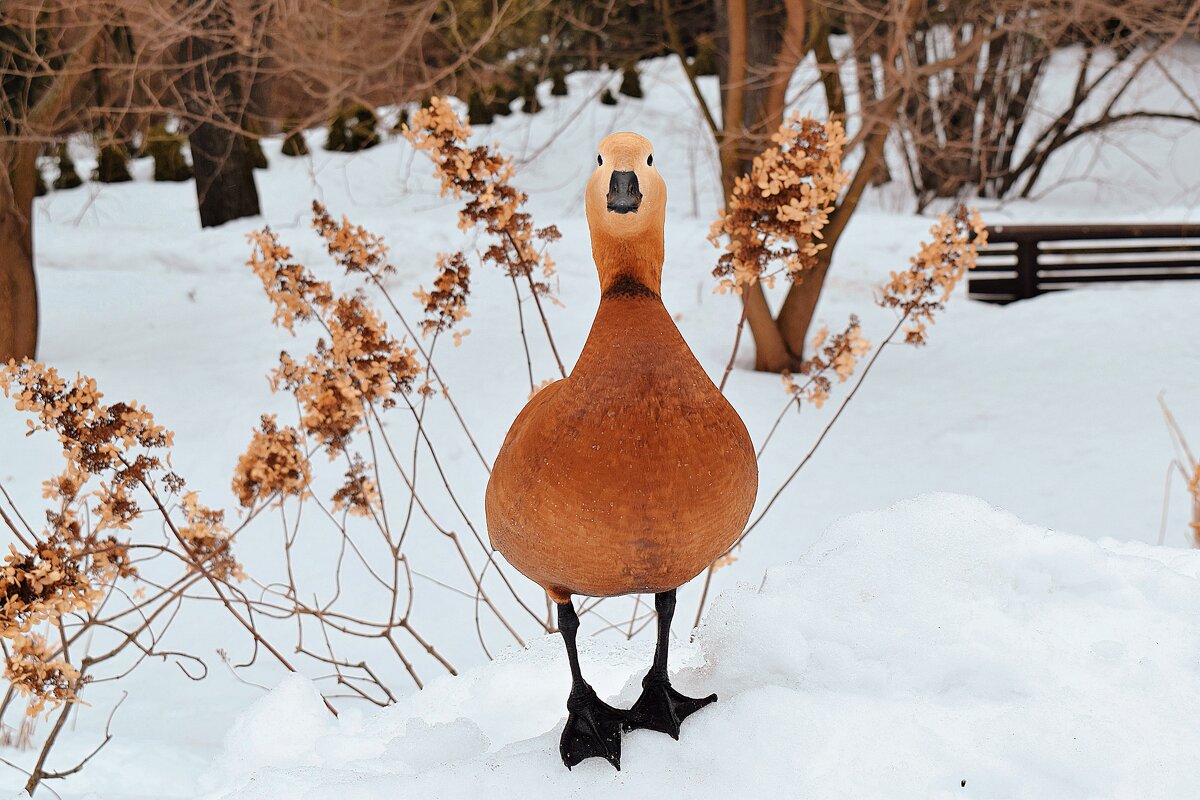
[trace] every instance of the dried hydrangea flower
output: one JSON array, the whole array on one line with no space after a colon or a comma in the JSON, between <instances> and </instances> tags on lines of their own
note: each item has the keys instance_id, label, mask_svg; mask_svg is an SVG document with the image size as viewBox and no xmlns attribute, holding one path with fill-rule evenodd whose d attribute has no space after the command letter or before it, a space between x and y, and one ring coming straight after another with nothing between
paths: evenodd
<instances>
[{"instance_id":1,"label":"dried hydrangea flower","mask_svg":"<svg viewBox=\"0 0 1200 800\"><path fill-rule=\"evenodd\" d=\"M978 212L960 205L954 214L941 216L931 229L931 239L920 244L918 254L910 259L908 270L891 273L889 281L882 287L878 302L883 306L897 309L906 320L905 341L910 344L921 345L927 342L927 324L932 324L934 313L943 309L953 290L968 271L974 268L979 250L987 245L987 228Z\"/></svg>"},{"instance_id":2,"label":"dried hydrangea flower","mask_svg":"<svg viewBox=\"0 0 1200 800\"><path fill-rule=\"evenodd\" d=\"M852 376L859 362L871 349L871 342L862 336L860 320L852 314L846 329L832 336L826 326L820 327L813 336L812 345L813 355L801 364L800 373L809 379L803 384L798 384L787 370L782 375L785 390L796 398L796 402L805 401L820 409L828 398L833 384L830 373L837 377L838 382L844 382Z\"/></svg>"},{"instance_id":3,"label":"dried hydrangea flower","mask_svg":"<svg viewBox=\"0 0 1200 800\"><path fill-rule=\"evenodd\" d=\"M835 121L820 123L812 118L794 113L771 139L775 144L753 159L749 174L737 178L730 196L729 208L720 210L709 232L709 241L725 249L713 274L720 279L717 292L741 292L743 288L760 281L770 286L775 274L768 271L772 263L779 263L791 281L802 280L804 272L816 266L819 252L826 247L819 241L840 190L848 183L848 173L841 169L841 160L846 141L842 125Z\"/></svg>"},{"instance_id":4,"label":"dried hydrangea flower","mask_svg":"<svg viewBox=\"0 0 1200 800\"><path fill-rule=\"evenodd\" d=\"M274 415L262 415L260 429L255 431L246 452L240 456L234 472L232 489L241 506L249 508L273 495L303 497L311 480L311 471L308 459L303 452L301 435L291 426L278 427Z\"/></svg>"},{"instance_id":5,"label":"dried hydrangea flower","mask_svg":"<svg viewBox=\"0 0 1200 800\"><path fill-rule=\"evenodd\" d=\"M79 671L64 659L53 657L53 649L44 638L36 634L18 636L13 640L12 651L6 660L4 675L11 685L28 698L27 714L32 717L41 714L47 706L54 707L63 703L78 702L78 691L86 680L81 678Z\"/></svg>"},{"instance_id":6,"label":"dried hydrangea flower","mask_svg":"<svg viewBox=\"0 0 1200 800\"><path fill-rule=\"evenodd\" d=\"M511 185L514 172L511 160L487 146L467 147L471 132L469 125L456 114L446 98L433 97L428 106L415 113L404 129L404 134L417 150L426 152L433 161L436 173L441 178L441 195L468 199L459 213L459 227L465 231L480 224L496 240L483 253L483 261L498 266L510 277L527 277L533 292L539 295L549 295L551 289L545 281L555 273L554 261L537 247L537 242L549 243L561 237L554 225L538 229L534 227L531 215L523 211L527 196Z\"/></svg>"}]
</instances>

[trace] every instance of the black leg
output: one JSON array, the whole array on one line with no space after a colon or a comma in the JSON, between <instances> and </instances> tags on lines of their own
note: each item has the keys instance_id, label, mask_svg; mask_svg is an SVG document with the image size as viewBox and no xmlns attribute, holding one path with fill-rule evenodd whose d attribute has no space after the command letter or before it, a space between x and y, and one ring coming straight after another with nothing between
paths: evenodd
<instances>
[{"instance_id":1,"label":"black leg","mask_svg":"<svg viewBox=\"0 0 1200 800\"><path fill-rule=\"evenodd\" d=\"M652 667L642 681L643 691L639 699L630 710L625 725L626 730L649 729L666 733L678 740L682 721L699 709L718 700L716 694L701 698L689 698L675 691L670 684L667 671L670 628L676 604L676 590L655 595L655 604L658 615L658 637Z\"/></svg>"},{"instance_id":2,"label":"black leg","mask_svg":"<svg viewBox=\"0 0 1200 800\"><path fill-rule=\"evenodd\" d=\"M558 624L566 646L572 677L572 687L567 701L568 717L560 742L560 755L568 770L588 757L602 757L620 771L621 741L621 727L627 713L612 707L600 700L593 689L582 677L576 645L576 636L580 622L569 599L566 603L558 604Z\"/></svg>"}]
</instances>

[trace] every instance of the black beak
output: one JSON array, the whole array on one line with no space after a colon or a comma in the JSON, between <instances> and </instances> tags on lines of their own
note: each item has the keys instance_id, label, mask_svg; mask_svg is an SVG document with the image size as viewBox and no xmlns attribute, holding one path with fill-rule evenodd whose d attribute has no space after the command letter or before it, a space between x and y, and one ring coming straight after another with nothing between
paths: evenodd
<instances>
[{"instance_id":1,"label":"black beak","mask_svg":"<svg viewBox=\"0 0 1200 800\"><path fill-rule=\"evenodd\" d=\"M607 196L607 210L623 214L637 211L642 200L636 173L632 171L614 171L611 176L609 190Z\"/></svg>"}]
</instances>

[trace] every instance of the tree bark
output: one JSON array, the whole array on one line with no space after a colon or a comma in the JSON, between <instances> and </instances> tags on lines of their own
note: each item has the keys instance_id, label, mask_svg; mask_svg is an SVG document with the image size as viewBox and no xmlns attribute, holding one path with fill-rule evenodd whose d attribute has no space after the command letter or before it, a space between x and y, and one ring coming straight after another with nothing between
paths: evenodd
<instances>
[{"instance_id":1,"label":"tree bark","mask_svg":"<svg viewBox=\"0 0 1200 800\"><path fill-rule=\"evenodd\" d=\"M755 343L755 370L777 372L797 369L798 365L789 352L783 337L769 306L764 289L760 283L744 288L746 305L746 320Z\"/></svg>"},{"instance_id":2,"label":"tree bark","mask_svg":"<svg viewBox=\"0 0 1200 800\"><path fill-rule=\"evenodd\" d=\"M37 287L33 259L33 200L37 179L37 155L44 139L39 139L38 132L53 131L74 90L92 58L102 27L90 26L78 29L77 47L71 60L60 69L21 118L5 119L0 130L7 137L0 141L0 364L13 359L35 358L39 328Z\"/></svg>"},{"instance_id":3,"label":"tree bark","mask_svg":"<svg viewBox=\"0 0 1200 800\"><path fill-rule=\"evenodd\" d=\"M214 227L236 219L260 214L259 200L253 176L253 169L242 131L252 83L231 39L232 30L231 13L226 3L216 2L203 24L203 33L188 39L184 47L185 59L195 65L181 79L185 107L195 122L188 131L202 228Z\"/></svg>"},{"instance_id":4,"label":"tree bark","mask_svg":"<svg viewBox=\"0 0 1200 800\"><path fill-rule=\"evenodd\" d=\"M201 122L190 131L188 138L191 151L202 227L215 227L235 219L261 214L251 162L242 135L210 122Z\"/></svg>"},{"instance_id":5,"label":"tree bark","mask_svg":"<svg viewBox=\"0 0 1200 800\"><path fill-rule=\"evenodd\" d=\"M720 60L720 82L723 112L718 140L719 157L724 195L728 199L731 195L735 178L742 173L740 158L741 142L745 135L745 99L747 83L747 53L748 25L747 0L718 0L718 8L724 17L725 25L720 28L723 33L720 51L726 56Z\"/></svg>"},{"instance_id":6,"label":"tree bark","mask_svg":"<svg viewBox=\"0 0 1200 800\"><path fill-rule=\"evenodd\" d=\"M14 142L0 145L0 164L5 172L0 175L0 364L12 359L35 358L39 322L37 290L33 259L32 214L38 145L33 142Z\"/></svg>"},{"instance_id":7,"label":"tree bark","mask_svg":"<svg viewBox=\"0 0 1200 800\"><path fill-rule=\"evenodd\" d=\"M722 97L722 127L717 136L723 188L726 198L730 196L737 177L747 172L753 159L782 121L787 83L804 54L804 0L720 0L718 10L724 23L718 43ZM789 352L775 320L762 285L756 283L745 288L746 318L755 346L755 366L756 370L777 372L798 367L798 363Z\"/></svg>"}]
</instances>

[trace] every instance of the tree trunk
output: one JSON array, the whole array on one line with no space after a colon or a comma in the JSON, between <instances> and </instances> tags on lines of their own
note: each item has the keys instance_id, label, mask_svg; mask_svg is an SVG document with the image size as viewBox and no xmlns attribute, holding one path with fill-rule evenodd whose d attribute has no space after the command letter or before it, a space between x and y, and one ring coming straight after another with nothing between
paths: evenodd
<instances>
[{"instance_id":1,"label":"tree trunk","mask_svg":"<svg viewBox=\"0 0 1200 800\"><path fill-rule=\"evenodd\" d=\"M781 123L787 82L803 55L803 1L786 0L786 4L772 0L720 0L717 7L722 18L718 44L723 120L718 142L723 187L726 198L730 196L735 179L749 170L752 161ZM772 313L762 284L745 287L746 318L755 346L755 366L757 370L774 372L798 368L799 363L788 350ZM799 22L789 16L794 13L799 15Z\"/></svg>"},{"instance_id":2,"label":"tree trunk","mask_svg":"<svg viewBox=\"0 0 1200 800\"><path fill-rule=\"evenodd\" d=\"M188 135L192 156L202 227L215 227L237 218L260 215L259 201L250 161L241 135L209 122L205 122L196 126Z\"/></svg>"},{"instance_id":3,"label":"tree trunk","mask_svg":"<svg viewBox=\"0 0 1200 800\"><path fill-rule=\"evenodd\" d=\"M728 198L736 177L748 171L753 158L769 143L769 138L782 123L788 82L810 49L815 52L831 114L845 115L845 94L828 40L833 23L803 0L717 0L723 127L718 136L722 183ZM886 99L872 95L860 110L864 128L861 143L863 155L849 186L822 233L826 249L822 250L816 267L790 287L777 317L771 312L763 286L756 284L746 290L746 318L756 345L756 369L767 371L795 370L801 365L807 337L835 247L869 182L880 174L885 144L905 95L897 85ZM898 29L892 21L876 23L893 44L908 41L907 32L924 5L910 2ZM869 52L855 55L869 65Z\"/></svg>"},{"instance_id":4,"label":"tree trunk","mask_svg":"<svg viewBox=\"0 0 1200 800\"><path fill-rule=\"evenodd\" d=\"M726 201L730 197L736 177L743 172L739 156L740 144L745 135L745 100L747 77L747 56L748 18L746 0L717 0L718 13L724 24L718 26L718 52L722 56L719 60L719 82L723 112L718 140L718 145L723 191Z\"/></svg>"},{"instance_id":5,"label":"tree trunk","mask_svg":"<svg viewBox=\"0 0 1200 800\"><path fill-rule=\"evenodd\" d=\"M84 71L70 68L77 62L87 65L92 59L102 26L78 27L73 59L43 89L24 115L0 120L0 181L0 364L8 359L35 358L39 328L37 291L33 257L33 198L37 181L37 154L43 139L29 131L53 131ZM10 93L5 99L8 108L21 107ZM6 93L17 88L5 86Z\"/></svg>"},{"instance_id":6,"label":"tree trunk","mask_svg":"<svg viewBox=\"0 0 1200 800\"><path fill-rule=\"evenodd\" d=\"M794 370L799 367L788 350L780 330L769 307L765 292L760 282L745 288L746 320L755 343L755 369L759 371L780 372L784 370Z\"/></svg>"},{"instance_id":7,"label":"tree trunk","mask_svg":"<svg viewBox=\"0 0 1200 800\"><path fill-rule=\"evenodd\" d=\"M37 167L36 160L38 145L32 142L14 142L0 145L0 166L4 167L0 179L0 364L12 359L35 358L38 332L38 301L33 261L32 210Z\"/></svg>"},{"instance_id":8,"label":"tree trunk","mask_svg":"<svg viewBox=\"0 0 1200 800\"><path fill-rule=\"evenodd\" d=\"M254 180L252 167L242 131L251 82L230 38L231 14L225 3L217 2L203 22L204 34L187 39L184 58L196 65L183 76L184 105L195 121L188 133L202 227L214 227L236 219L260 214L259 199Z\"/></svg>"}]
</instances>

